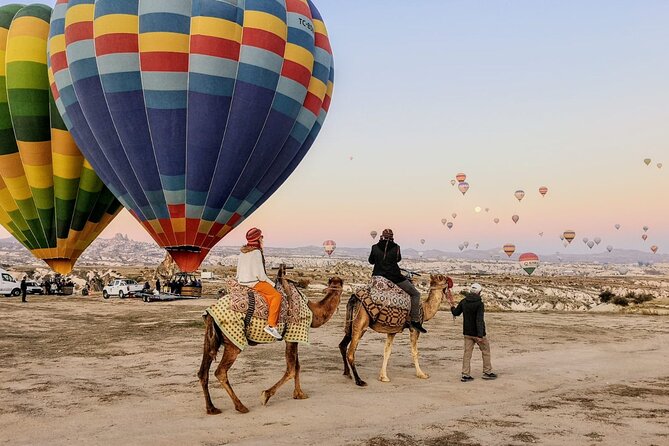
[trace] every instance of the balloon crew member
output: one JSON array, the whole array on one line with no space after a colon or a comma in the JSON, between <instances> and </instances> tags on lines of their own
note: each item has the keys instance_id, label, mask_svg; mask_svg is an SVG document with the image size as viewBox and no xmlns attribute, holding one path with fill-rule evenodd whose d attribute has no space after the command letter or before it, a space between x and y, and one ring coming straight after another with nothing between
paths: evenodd
<instances>
[{"instance_id":1,"label":"balloon crew member","mask_svg":"<svg viewBox=\"0 0 669 446\"><path fill-rule=\"evenodd\" d=\"M277 326L282 296L275 288L274 282L266 275L265 262L263 250L263 236L261 230L256 228L251 228L246 234L247 244L242 247L238 260L236 281L241 284L251 288L263 296L269 307L268 325L263 330L278 340L283 338L276 328Z\"/></svg>"},{"instance_id":2,"label":"balloon crew member","mask_svg":"<svg viewBox=\"0 0 669 446\"><path fill-rule=\"evenodd\" d=\"M411 328L422 333L428 332L422 326L420 314L421 310L421 294L410 281L402 274L398 264L401 260L401 253L400 246L394 242L394 232L390 229L384 229L378 243L372 246L371 252L369 258L369 263L374 265L372 276L381 276L391 281L408 294L411 298L410 323Z\"/></svg>"},{"instance_id":3,"label":"balloon crew member","mask_svg":"<svg viewBox=\"0 0 669 446\"><path fill-rule=\"evenodd\" d=\"M27 294L27 287L26 276L23 276L23 277L20 283L20 287L22 298L22 302L27 302L26 296Z\"/></svg>"},{"instance_id":4,"label":"balloon crew member","mask_svg":"<svg viewBox=\"0 0 669 446\"><path fill-rule=\"evenodd\" d=\"M483 379L494 379L498 376L492 371L490 346L486 334L484 316L484 306L481 296L482 287L479 283L474 283L468 292L463 294L465 297L456 306L451 295L448 296L451 306L451 311L454 317L463 315L463 324L464 346L462 373L461 382L468 382L474 379L470 374L470 366L471 358L475 344L477 344L482 353L483 365Z\"/></svg>"}]
</instances>

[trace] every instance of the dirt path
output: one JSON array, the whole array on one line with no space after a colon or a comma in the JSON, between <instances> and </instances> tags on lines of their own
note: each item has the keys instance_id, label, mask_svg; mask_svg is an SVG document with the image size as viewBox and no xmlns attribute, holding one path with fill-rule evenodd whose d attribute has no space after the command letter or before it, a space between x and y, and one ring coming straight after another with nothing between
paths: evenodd
<instances>
[{"instance_id":1,"label":"dirt path","mask_svg":"<svg viewBox=\"0 0 669 446\"><path fill-rule=\"evenodd\" d=\"M578 314L530 314L500 313L487 315L497 381L458 382L461 353L460 326L444 311L426 325L430 332L421 339L421 363L430 380L415 379L406 335L398 337L389 368L390 384L377 381L385 337L374 333L366 334L358 354L361 374L371 385L359 389L341 375L341 359L337 348L343 325L343 308L326 327L312 332L312 346L301 347L302 381L310 400L292 401L292 382L283 387L266 408L260 404L259 393L273 384L283 372L283 344L255 347L243 353L231 373L231 383L251 412L245 416L235 412L225 392L212 380L212 397L224 414L207 417L196 373L201 357L202 329L200 314L213 300L149 304L131 300L33 297L27 305L12 299L0 299L0 445L29 445L116 444L120 445L321 444L348 445L507 445L538 444L669 445L669 321L664 317ZM478 379L480 356L474 355L473 368Z\"/></svg>"}]
</instances>

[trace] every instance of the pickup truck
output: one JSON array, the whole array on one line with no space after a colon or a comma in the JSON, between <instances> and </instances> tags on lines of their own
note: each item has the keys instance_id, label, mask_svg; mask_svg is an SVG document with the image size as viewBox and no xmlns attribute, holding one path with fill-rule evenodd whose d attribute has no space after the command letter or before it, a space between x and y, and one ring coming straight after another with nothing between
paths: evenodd
<instances>
[{"instance_id":1,"label":"pickup truck","mask_svg":"<svg viewBox=\"0 0 669 446\"><path fill-rule=\"evenodd\" d=\"M116 279L108 285L103 288L103 297L107 299L112 296L118 296L119 298L123 298L131 296L143 290L143 285L138 284L135 280L129 279Z\"/></svg>"}]
</instances>

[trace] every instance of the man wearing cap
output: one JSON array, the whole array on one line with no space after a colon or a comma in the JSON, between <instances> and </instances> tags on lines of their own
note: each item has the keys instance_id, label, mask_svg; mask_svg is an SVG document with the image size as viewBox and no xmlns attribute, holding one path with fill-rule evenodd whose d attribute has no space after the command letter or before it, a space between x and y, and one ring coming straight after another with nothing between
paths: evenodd
<instances>
[{"instance_id":1,"label":"man wearing cap","mask_svg":"<svg viewBox=\"0 0 669 446\"><path fill-rule=\"evenodd\" d=\"M452 315L456 317L462 314L463 318L464 351L461 382L468 382L474 379L470 374L470 366L471 358L475 344L477 344L481 350L483 361L483 379L494 379L498 376L492 371L490 346L486 336L484 317L484 305L481 298L482 285L474 283L471 287L468 293L462 293L466 296L455 306L453 299L449 297Z\"/></svg>"},{"instance_id":2,"label":"man wearing cap","mask_svg":"<svg viewBox=\"0 0 669 446\"><path fill-rule=\"evenodd\" d=\"M401 259L400 246L394 242L394 235L392 229L384 229L378 243L373 246L369 257L369 261L374 267L372 275L377 276L381 276L389 280L395 284L409 295L411 299L411 308L410 312L411 328L422 333L428 332L423 327L420 319L421 299L420 293L411 282L402 274L398 263Z\"/></svg>"},{"instance_id":3,"label":"man wearing cap","mask_svg":"<svg viewBox=\"0 0 669 446\"><path fill-rule=\"evenodd\" d=\"M275 288L274 282L268 278L265 268L265 261L263 251L263 236L261 230L256 228L252 228L246 234L247 244L242 247L238 260L236 281L241 284L249 287L253 289L263 296L269 307L268 325L263 330L278 340L283 338L276 328L277 326L282 296Z\"/></svg>"}]
</instances>

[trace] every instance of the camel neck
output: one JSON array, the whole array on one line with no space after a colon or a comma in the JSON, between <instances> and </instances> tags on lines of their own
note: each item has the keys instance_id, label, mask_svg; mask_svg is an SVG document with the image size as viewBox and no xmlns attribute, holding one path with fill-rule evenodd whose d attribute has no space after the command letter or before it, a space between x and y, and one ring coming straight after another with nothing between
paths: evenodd
<instances>
[{"instance_id":1,"label":"camel neck","mask_svg":"<svg viewBox=\"0 0 669 446\"><path fill-rule=\"evenodd\" d=\"M439 310L444 294L442 289L434 289L429 292L428 298L423 304L424 321L427 321L433 318Z\"/></svg>"},{"instance_id":2,"label":"camel neck","mask_svg":"<svg viewBox=\"0 0 669 446\"><path fill-rule=\"evenodd\" d=\"M327 322L335 312L339 305L342 292L340 288L339 290L329 290L325 297L318 302L313 302L309 301L308 305L313 315L311 327L314 328L318 328Z\"/></svg>"}]
</instances>

